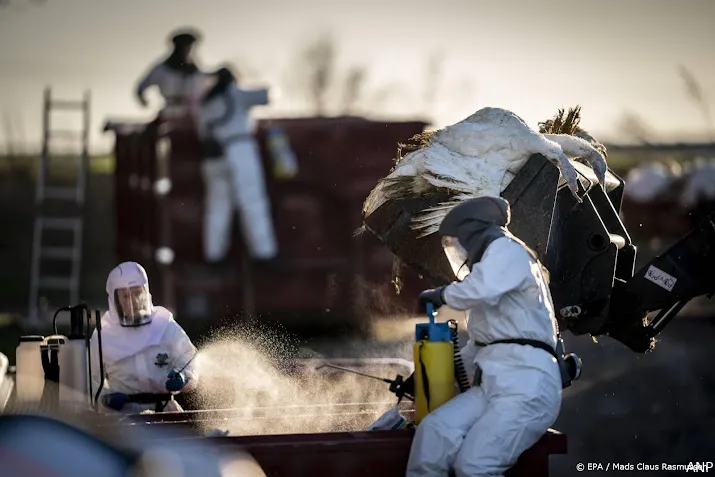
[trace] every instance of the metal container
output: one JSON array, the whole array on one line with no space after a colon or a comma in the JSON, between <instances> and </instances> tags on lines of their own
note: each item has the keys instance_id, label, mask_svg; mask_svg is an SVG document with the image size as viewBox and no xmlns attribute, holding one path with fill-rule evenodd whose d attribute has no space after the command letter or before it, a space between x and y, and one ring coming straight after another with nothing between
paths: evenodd
<instances>
[{"instance_id":1,"label":"metal container","mask_svg":"<svg viewBox=\"0 0 715 477\"><path fill-rule=\"evenodd\" d=\"M392 289L392 254L378 241L369 236L353 237L362 223L361 210L364 199L380 178L389 173L399 143L422 131L426 124L422 122L377 122L355 117L277 119L258 122L255 136L263 158L268 190L279 249L278 266L268 267L249 264L244 258L240 231L236 219L228 267L217 269L204 265L202 241L204 187L201 174L200 144L189 124L156 122L143 125L111 124L105 129L115 131L117 231L117 252L119 261L136 260L144 265L149 275L155 302L174 310L178 316L218 318L251 309L266 319L295 322L300 316L309 320L335 322L335 317L360 319L374 311L391 313L395 310L413 310L418 286L397 296ZM289 179L272 177L267 138L269 127L277 125L283 130L298 161L298 173ZM404 277L409 284L419 280L413 272L407 271Z\"/></svg>"}]
</instances>

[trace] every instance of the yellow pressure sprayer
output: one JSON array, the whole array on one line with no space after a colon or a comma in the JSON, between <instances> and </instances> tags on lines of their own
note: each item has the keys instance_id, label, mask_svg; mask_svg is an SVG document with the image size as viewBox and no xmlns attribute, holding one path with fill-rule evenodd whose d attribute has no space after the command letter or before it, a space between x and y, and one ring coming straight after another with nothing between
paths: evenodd
<instances>
[{"instance_id":1,"label":"yellow pressure sprayer","mask_svg":"<svg viewBox=\"0 0 715 477\"><path fill-rule=\"evenodd\" d=\"M456 334L450 322L436 323L434 316L434 306L431 302L426 304L429 323L421 323L416 325L416 341L413 347L414 362L415 420L417 424L429 413L455 396L457 391L456 387L455 358L459 350L455 348Z\"/></svg>"}]
</instances>

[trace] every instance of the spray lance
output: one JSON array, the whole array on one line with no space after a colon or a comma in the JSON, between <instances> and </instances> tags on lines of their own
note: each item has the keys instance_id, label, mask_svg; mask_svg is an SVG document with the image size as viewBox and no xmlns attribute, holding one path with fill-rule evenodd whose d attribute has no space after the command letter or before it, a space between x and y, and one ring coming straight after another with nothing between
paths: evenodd
<instances>
[{"instance_id":1,"label":"spray lance","mask_svg":"<svg viewBox=\"0 0 715 477\"><path fill-rule=\"evenodd\" d=\"M362 376L377 380L390 384L389 390L395 394L398 398L398 405L404 397L410 400L414 401L414 398L412 388L412 379L411 377L406 380L404 380L403 376L399 375L393 380L382 378L364 373L354 370L330 364L324 364L314 369L320 369L324 367L327 367Z\"/></svg>"},{"instance_id":2,"label":"spray lance","mask_svg":"<svg viewBox=\"0 0 715 477\"><path fill-rule=\"evenodd\" d=\"M467 391L471 385L461 358L458 334L458 325L455 320L439 323L435 322L434 304L429 303L426 305L429 322L417 324L415 334L416 341L413 348L414 373L405 379L399 374L394 380L386 379L334 365L326 364L316 368L329 367L374 379L390 384L390 391L397 395L399 404L404 396L415 403L417 424L429 412L456 395L456 388L462 393Z\"/></svg>"}]
</instances>

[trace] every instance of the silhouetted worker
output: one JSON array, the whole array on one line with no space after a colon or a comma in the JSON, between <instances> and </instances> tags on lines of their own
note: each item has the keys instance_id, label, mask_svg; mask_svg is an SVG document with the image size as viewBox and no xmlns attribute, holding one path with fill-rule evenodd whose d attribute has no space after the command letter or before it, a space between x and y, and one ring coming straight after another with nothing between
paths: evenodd
<instances>
[{"instance_id":1,"label":"silhouetted worker","mask_svg":"<svg viewBox=\"0 0 715 477\"><path fill-rule=\"evenodd\" d=\"M146 89L155 85L166 102L162 112L162 117L176 117L183 116L188 112L193 116L200 98L206 76L195 64L191 54L194 46L200 39L199 33L190 29L185 29L177 32L170 38L173 45L173 51L167 58L154 65L138 84L136 92L137 97L142 106L147 107L147 102L144 96Z\"/></svg>"}]
</instances>

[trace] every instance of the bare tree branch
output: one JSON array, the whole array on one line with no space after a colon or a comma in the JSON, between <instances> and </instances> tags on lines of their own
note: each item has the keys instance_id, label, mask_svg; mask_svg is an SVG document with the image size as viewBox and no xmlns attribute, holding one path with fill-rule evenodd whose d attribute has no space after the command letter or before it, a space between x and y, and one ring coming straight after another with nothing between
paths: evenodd
<instances>
[{"instance_id":1,"label":"bare tree branch","mask_svg":"<svg viewBox=\"0 0 715 477\"><path fill-rule=\"evenodd\" d=\"M353 113L356 103L358 103L362 96L364 86L367 76L367 72L365 68L361 66L354 66L348 70L345 81L342 109L345 115Z\"/></svg>"},{"instance_id":2,"label":"bare tree branch","mask_svg":"<svg viewBox=\"0 0 715 477\"><path fill-rule=\"evenodd\" d=\"M332 35L325 34L306 47L302 55L302 67L304 74L304 78L315 112L319 116L323 116L326 112L326 101L335 73L336 47L335 42Z\"/></svg>"},{"instance_id":3,"label":"bare tree branch","mask_svg":"<svg viewBox=\"0 0 715 477\"><path fill-rule=\"evenodd\" d=\"M8 112L3 113L3 121L5 142L6 156L12 159L14 158L16 153L15 148L16 139L14 130L13 126L12 115Z\"/></svg>"},{"instance_id":4,"label":"bare tree branch","mask_svg":"<svg viewBox=\"0 0 715 477\"><path fill-rule=\"evenodd\" d=\"M359 106L375 111L381 109L386 101L400 92L400 86L390 85L374 91L366 89L368 70L364 65L353 65L344 70L338 68L337 59L338 48L333 36L329 34L324 34L306 46L296 58L293 67L288 70L281 81L286 98L297 97L309 99L311 112L319 116L325 116L328 109L349 115L355 113Z\"/></svg>"},{"instance_id":5,"label":"bare tree branch","mask_svg":"<svg viewBox=\"0 0 715 477\"><path fill-rule=\"evenodd\" d=\"M688 96L695 104L700 111L706 124L706 127L713 140L715 140L715 128L713 125L712 118L707 100L704 94L700 83L692 72L688 68L683 65L679 65L679 73L684 83L684 87Z\"/></svg>"},{"instance_id":6,"label":"bare tree branch","mask_svg":"<svg viewBox=\"0 0 715 477\"><path fill-rule=\"evenodd\" d=\"M642 144L647 144L651 143L655 135L653 129L642 117L635 113L630 111L625 111L618 123L618 130L623 136Z\"/></svg>"}]
</instances>

